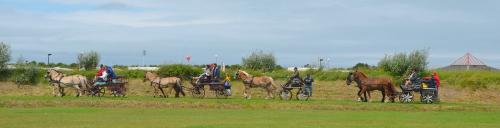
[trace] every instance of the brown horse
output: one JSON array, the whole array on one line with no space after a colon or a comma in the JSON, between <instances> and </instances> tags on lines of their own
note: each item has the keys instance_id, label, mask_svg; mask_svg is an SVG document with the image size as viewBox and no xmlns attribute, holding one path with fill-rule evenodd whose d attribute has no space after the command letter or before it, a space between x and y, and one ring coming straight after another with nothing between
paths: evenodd
<instances>
[{"instance_id":1,"label":"brown horse","mask_svg":"<svg viewBox=\"0 0 500 128\"><path fill-rule=\"evenodd\" d=\"M180 78L174 77L170 77L162 78L157 75L157 74L148 71L148 72L145 73L144 80L142 81L150 81L154 91L154 97L159 96L159 90L163 94L162 97L168 97L173 89L176 91L175 97L179 97L179 93L181 93L184 97L185 95L185 94L182 89L182 82ZM167 93L167 95L165 95L163 88L168 88Z\"/></svg>"},{"instance_id":2,"label":"brown horse","mask_svg":"<svg viewBox=\"0 0 500 128\"><path fill-rule=\"evenodd\" d=\"M235 78L238 79L242 79L243 84L245 85L244 96L245 98L250 99L251 99L251 94L250 89L252 88L256 88L261 87L265 89L267 93L267 95L266 99L273 98L274 98L274 93L276 89L275 84L273 78L267 76L255 77L254 77L250 75L246 72L241 70L238 70L235 74Z\"/></svg>"},{"instance_id":3,"label":"brown horse","mask_svg":"<svg viewBox=\"0 0 500 128\"><path fill-rule=\"evenodd\" d=\"M346 83L349 87L354 80L353 77L352 73L353 75L352 71L351 74L350 72L346 79ZM358 93L360 93L362 89L360 85L361 84L358 84L356 85L359 89ZM367 92L368 95L368 99L371 99L371 95L370 91L367 91L365 94L365 96ZM363 101L361 97L359 97L358 100L359 102Z\"/></svg>"},{"instance_id":4,"label":"brown horse","mask_svg":"<svg viewBox=\"0 0 500 128\"><path fill-rule=\"evenodd\" d=\"M394 102L394 99L397 94L397 93L393 85L391 80L388 78L369 78L362 72L356 70L355 72L349 73L348 79L347 81L349 85L351 83L350 82L354 81L358 84L361 89L358 93L358 97L362 99L362 101L367 102L368 100L366 95L367 91L369 91L378 90L382 92L382 101L380 102L385 102L385 96L389 97L390 102ZM364 97L360 96L364 93Z\"/></svg>"},{"instance_id":5,"label":"brown horse","mask_svg":"<svg viewBox=\"0 0 500 128\"><path fill-rule=\"evenodd\" d=\"M75 89L77 94L75 95L78 97L84 94L84 93L89 87L89 83L86 77L85 77L81 75L77 75L67 76L61 72L58 71L53 69L48 69L45 77L49 80L49 85L50 83L52 87L53 85L53 95L55 96L59 95L61 97L65 95L64 92L64 88L69 87L71 87ZM56 90L58 90L58 94L56 94Z\"/></svg>"}]
</instances>

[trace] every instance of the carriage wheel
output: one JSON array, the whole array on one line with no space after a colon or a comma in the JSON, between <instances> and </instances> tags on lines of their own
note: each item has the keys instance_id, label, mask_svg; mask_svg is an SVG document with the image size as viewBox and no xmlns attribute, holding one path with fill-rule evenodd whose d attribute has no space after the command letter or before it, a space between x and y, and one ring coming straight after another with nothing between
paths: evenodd
<instances>
[{"instance_id":1,"label":"carriage wheel","mask_svg":"<svg viewBox=\"0 0 500 128\"><path fill-rule=\"evenodd\" d=\"M191 92L193 97L198 98L204 98L205 96L205 92L204 88L198 87L194 87Z\"/></svg>"},{"instance_id":2,"label":"carriage wheel","mask_svg":"<svg viewBox=\"0 0 500 128\"><path fill-rule=\"evenodd\" d=\"M98 97L103 97L104 96L106 91L104 87L96 87L98 88L96 94Z\"/></svg>"},{"instance_id":3,"label":"carriage wheel","mask_svg":"<svg viewBox=\"0 0 500 128\"><path fill-rule=\"evenodd\" d=\"M306 102L309 98L309 95L308 94L305 90L301 89L299 89L298 93L297 91L296 99L299 100L306 100Z\"/></svg>"},{"instance_id":4,"label":"carriage wheel","mask_svg":"<svg viewBox=\"0 0 500 128\"><path fill-rule=\"evenodd\" d=\"M413 101L413 93L411 92L406 92L408 93L404 93L399 96L399 101L402 103L409 103Z\"/></svg>"},{"instance_id":5,"label":"carriage wheel","mask_svg":"<svg viewBox=\"0 0 500 128\"><path fill-rule=\"evenodd\" d=\"M425 104L431 104L435 101L433 101L433 96L429 95L425 95L427 96L424 96L423 100Z\"/></svg>"},{"instance_id":6,"label":"carriage wheel","mask_svg":"<svg viewBox=\"0 0 500 128\"><path fill-rule=\"evenodd\" d=\"M434 94L428 91L426 92L425 92L422 98L422 102L426 104L430 104L434 103Z\"/></svg>"},{"instance_id":7,"label":"carriage wheel","mask_svg":"<svg viewBox=\"0 0 500 128\"><path fill-rule=\"evenodd\" d=\"M282 89L284 90L280 91L280 99L283 100L291 100L292 96L292 92L291 91L287 89Z\"/></svg>"},{"instance_id":8,"label":"carriage wheel","mask_svg":"<svg viewBox=\"0 0 500 128\"><path fill-rule=\"evenodd\" d=\"M126 89L124 85L120 85L116 87L115 90L114 95L117 97L125 97L126 93Z\"/></svg>"},{"instance_id":9,"label":"carriage wheel","mask_svg":"<svg viewBox=\"0 0 500 128\"><path fill-rule=\"evenodd\" d=\"M228 96L224 90L219 90L219 89L215 91L216 97L219 98L227 98Z\"/></svg>"}]
</instances>

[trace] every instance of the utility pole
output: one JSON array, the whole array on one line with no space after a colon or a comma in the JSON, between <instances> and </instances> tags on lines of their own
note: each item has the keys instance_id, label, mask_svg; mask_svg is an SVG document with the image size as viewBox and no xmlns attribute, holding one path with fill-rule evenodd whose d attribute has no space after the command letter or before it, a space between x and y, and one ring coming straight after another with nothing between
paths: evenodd
<instances>
[{"instance_id":1,"label":"utility pole","mask_svg":"<svg viewBox=\"0 0 500 128\"><path fill-rule=\"evenodd\" d=\"M215 59L215 62L217 65L218 61L218 54L216 54L214 55Z\"/></svg>"},{"instance_id":2,"label":"utility pole","mask_svg":"<svg viewBox=\"0 0 500 128\"><path fill-rule=\"evenodd\" d=\"M48 55L47 53L48 58L47 56L47 65L50 69L50 56L54 54L49 53Z\"/></svg>"},{"instance_id":3,"label":"utility pole","mask_svg":"<svg viewBox=\"0 0 500 128\"><path fill-rule=\"evenodd\" d=\"M146 67L145 64L144 59L146 55L146 50L143 50L142 55L142 66Z\"/></svg>"}]
</instances>

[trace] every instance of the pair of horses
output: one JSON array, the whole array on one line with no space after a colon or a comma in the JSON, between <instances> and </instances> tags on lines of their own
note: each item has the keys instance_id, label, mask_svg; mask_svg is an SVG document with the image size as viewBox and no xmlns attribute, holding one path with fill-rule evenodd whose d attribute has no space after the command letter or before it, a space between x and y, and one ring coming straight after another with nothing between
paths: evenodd
<instances>
[{"instance_id":1,"label":"pair of horses","mask_svg":"<svg viewBox=\"0 0 500 128\"><path fill-rule=\"evenodd\" d=\"M172 90L175 90L176 94L175 93L175 97L179 97L179 94L181 94L184 96L185 96L185 92L183 90L182 82L180 78L176 77L169 77L161 78L158 74L151 72L147 71L149 72L146 72L144 77L143 82L149 81L150 82L150 86L153 88L154 92L154 97L163 97L165 98L169 97L170 94ZM167 88L167 94L165 94L164 88ZM159 94L160 91L163 94L160 96Z\"/></svg>"},{"instance_id":2,"label":"pair of horses","mask_svg":"<svg viewBox=\"0 0 500 128\"><path fill-rule=\"evenodd\" d=\"M391 80L392 79L386 78L371 78L367 77L367 75L360 71L356 70L355 72L350 72L346 79L346 81L347 85L351 85L353 81L354 82L356 83L359 89L358 94L358 96L362 102L368 102L367 93L370 94L369 92L372 91L377 90L382 92L382 98L381 102L385 102L386 95L388 97L389 97L390 102L394 102L395 97L399 94L398 93L395 89ZM361 96L363 95L364 97Z\"/></svg>"},{"instance_id":3,"label":"pair of horses","mask_svg":"<svg viewBox=\"0 0 500 128\"><path fill-rule=\"evenodd\" d=\"M61 97L65 95L64 90L66 88L74 88L77 93L76 96L78 97L84 95L86 91L91 88L90 87L91 83L89 82L85 76L79 75L75 75L67 76L63 73L54 69L48 69L46 73L45 78L49 80L49 82L53 88L53 95L55 96L59 96Z\"/></svg>"}]
</instances>

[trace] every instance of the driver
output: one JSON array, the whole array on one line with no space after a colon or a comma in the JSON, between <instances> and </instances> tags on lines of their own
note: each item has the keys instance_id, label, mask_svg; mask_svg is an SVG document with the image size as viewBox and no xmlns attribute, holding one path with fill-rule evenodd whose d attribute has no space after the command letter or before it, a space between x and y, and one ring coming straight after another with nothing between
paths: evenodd
<instances>
[{"instance_id":1,"label":"driver","mask_svg":"<svg viewBox=\"0 0 500 128\"><path fill-rule=\"evenodd\" d=\"M412 84L416 84L413 82L416 82L419 76L418 70L417 69L413 69L411 73L407 78L405 84L407 86L411 85Z\"/></svg>"},{"instance_id":2,"label":"driver","mask_svg":"<svg viewBox=\"0 0 500 128\"><path fill-rule=\"evenodd\" d=\"M289 85L293 80L298 79L303 83L305 82L301 79L301 78L297 67L294 67L294 73L293 74L287 82L286 85Z\"/></svg>"}]
</instances>

